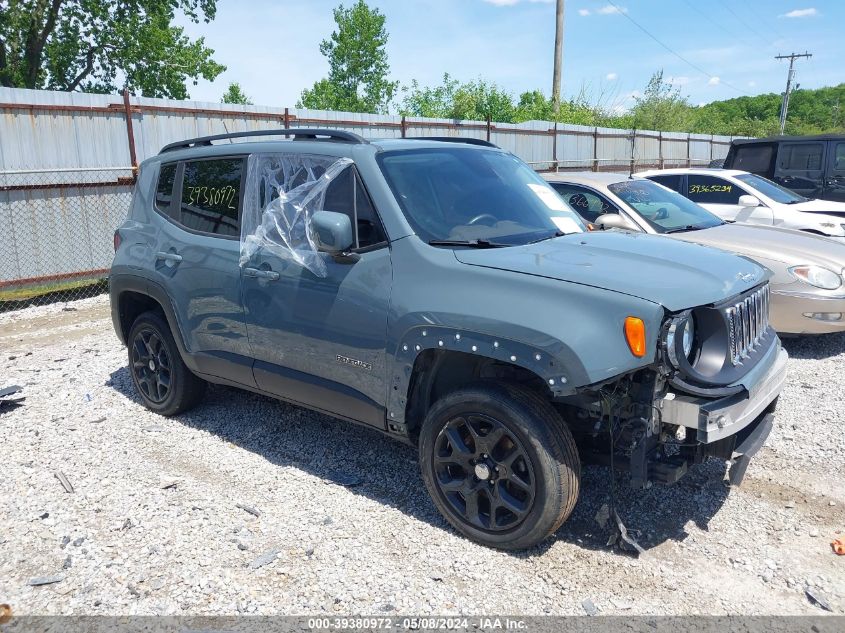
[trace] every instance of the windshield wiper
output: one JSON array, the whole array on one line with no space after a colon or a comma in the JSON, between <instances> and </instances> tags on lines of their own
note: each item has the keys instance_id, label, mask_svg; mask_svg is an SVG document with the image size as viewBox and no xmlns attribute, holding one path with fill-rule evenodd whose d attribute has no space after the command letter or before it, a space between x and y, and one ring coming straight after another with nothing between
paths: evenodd
<instances>
[{"instance_id":1,"label":"windshield wiper","mask_svg":"<svg viewBox=\"0 0 845 633\"><path fill-rule=\"evenodd\" d=\"M541 238L527 242L527 244L533 244L563 236L567 235L564 231L556 230L553 234L545 236Z\"/></svg>"},{"instance_id":2,"label":"windshield wiper","mask_svg":"<svg viewBox=\"0 0 845 633\"><path fill-rule=\"evenodd\" d=\"M430 240L427 244L434 246L464 246L476 248L499 248L512 246L513 245L494 242L484 239L474 239L472 240Z\"/></svg>"},{"instance_id":3,"label":"windshield wiper","mask_svg":"<svg viewBox=\"0 0 845 633\"><path fill-rule=\"evenodd\" d=\"M680 227L664 231L664 234L669 234L683 232L699 230L706 228L701 226L692 225L688 225L684 227Z\"/></svg>"}]
</instances>

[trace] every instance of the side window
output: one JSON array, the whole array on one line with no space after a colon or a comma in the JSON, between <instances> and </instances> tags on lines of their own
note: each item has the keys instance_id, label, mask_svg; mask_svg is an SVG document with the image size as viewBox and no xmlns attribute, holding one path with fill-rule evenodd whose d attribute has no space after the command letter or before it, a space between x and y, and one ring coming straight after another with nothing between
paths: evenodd
<instances>
[{"instance_id":1,"label":"side window","mask_svg":"<svg viewBox=\"0 0 845 633\"><path fill-rule=\"evenodd\" d=\"M366 248L386 241L386 237L374 208L356 170L350 166L335 178L327 188L323 206L324 210L347 214L350 219L355 235L355 248Z\"/></svg>"},{"instance_id":2,"label":"side window","mask_svg":"<svg viewBox=\"0 0 845 633\"><path fill-rule=\"evenodd\" d=\"M588 189L577 186L564 183L553 183L549 183L567 204L587 222L595 222L599 216L608 213L615 213L619 210L612 204Z\"/></svg>"},{"instance_id":3,"label":"side window","mask_svg":"<svg viewBox=\"0 0 845 633\"><path fill-rule=\"evenodd\" d=\"M158 181L156 189L155 206L161 213L170 217L176 220L176 212L173 207L172 203L173 191L176 177L177 163L171 163L169 164L162 164L159 171Z\"/></svg>"},{"instance_id":4,"label":"side window","mask_svg":"<svg viewBox=\"0 0 845 633\"><path fill-rule=\"evenodd\" d=\"M833 166L833 171L839 174L845 174L845 142L839 142L834 145Z\"/></svg>"},{"instance_id":5,"label":"side window","mask_svg":"<svg viewBox=\"0 0 845 633\"><path fill-rule=\"evenodd\" d=\"M781 144L778 156L778 169L782 171L819 171L822 169L823 149L823 143L797 143Z\"/></svg>"},{"instance_id":6,"label":"side window","mask_svg":"<svg viewBox=\"0 0 845 633\"><path fill-rule=\"evenodd\" d=\"M687 190L686 197L697 203L712 204L738 204L739 196L745 194L737 186L723 179L711 176L689 174L687 178Z\"/></svg>"},{"instance_id":7,"label":"side window","mask_svg":"<svg viewBox=\"0 0 845 633\"><path fill-rule=\"evenodd\" d=\"M731 168L761 174L768 173L770 166L774 148L770 145L750 145L737 147Z\"/></svg>"},{"instance_id":8,"label":"side window","mask_svg":"<svg viewBox=\"0 0 845 633\"><path fill-rule=\"evenodd\" d=\"M244 158L226 158L185 162L184 169L179 222L187 228L202 232L225 236L238 236L240 232L240 219L239 215L241 187L244 162Z\"/></svg>"},{"instance_id":9,"label":"side window","mask_svg":"<svg viewBox=\"0 0 845 633\"><path fill-rule=\"evenodd\" d=\"M649 179L677 192L681 192L682 175L659 175L657 176L649 176Z\"/></svg>"}]
</instances>

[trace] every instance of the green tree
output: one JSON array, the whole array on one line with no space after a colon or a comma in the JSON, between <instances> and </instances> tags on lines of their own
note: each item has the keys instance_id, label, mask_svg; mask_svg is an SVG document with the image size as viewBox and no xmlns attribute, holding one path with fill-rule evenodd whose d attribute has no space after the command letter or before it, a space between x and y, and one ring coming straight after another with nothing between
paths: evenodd
<instances>
[{"instance_id":1,"label":"green tree","mask_svg":"<svg viewBox=\"0 0 845 633\"><path fill-rule=\"evenodd\" d=\"M200 76L211 81L226 68L212 60L213 51L205 46L203 37L191 42L181 28L172 25L177 9L194 22L213 20L216 9L216 0L0 0L0 85L14 87L113 92L124 86L145 96L183 98L188 96L186 82L190 79L195 85Z\"/></svg>"},{"instance_id":2,"label":"green tree","mask_svg":"<svg viewBox=\"0 0 845 633\"><path fill-rule=\"evenodd\" d=\"M659 70L652 75L642 96L635 98L635 104L631 111L633 119L633 126L639 129L670 131L686 131L692 122L691 107L686 97L681 95L680 89L665 81L663 77L663 71Z\"/></svg>"},{"instance_id":3,"label":"green tree","mask_svg":"<svg viewBox=\"0 0 845 633\"><path fill-rule=\"evenodd\" d=\"M312 88L304 90L296 107L357 112L386 113L399 84L388 80L390 70L385 48L388 35L385 29L385 16L377 9L371 9L364 0L358 0L350 7L339 6L332 11L338 28L320 44L320 51L328 59L330 68L328 77L316 82Z\"/></svg>"},{"instance_id":4,"label":"green tree","mask_svg":"<svg viewBox=\"0 0 845 633\"><path fill-rule=\"evenodd\" d=\"M445 73L441 85L430 87L421 87L417 81L413 80L410 87L402 88L405 93L400 110L401 115L471 120L485 120L489 116L493 122L514 122L516 117L516 108L512 95L493 83L480 78L473 81L461 83Z\"/></svg>"},{"instance_id":5,"label":"green tree","mask_svg":"<svg viewBox=\"0 0 845 633\"><path fill-rule=\"evenodd\" d=\"M231 82L228 87L227 91L222 96L221 102L227 104L235 104L252 105L253 103L251 99L243 92L239 82Z\"/></svg>"}]
</instances>

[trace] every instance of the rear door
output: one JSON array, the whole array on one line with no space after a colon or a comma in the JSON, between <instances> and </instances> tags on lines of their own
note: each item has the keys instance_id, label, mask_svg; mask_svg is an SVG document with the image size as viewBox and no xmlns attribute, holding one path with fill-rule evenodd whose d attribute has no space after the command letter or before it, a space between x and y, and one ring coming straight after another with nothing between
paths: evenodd
<instances>
[{"instance_id":1,"label":"rear door","mask_svg":"<svg viewBox=\"0 0 845 633\"><path fill-rule=\"evenodd\" d=\"M824 191L822 197L823 199L836 201L845 202L845 140L835 140L829 142L829 149L828 153L829 157L827 174Z\"/></svg>"},{"instance_id":2,"label":"rear door","mask_svg":"<svg viewBox=\"0 0 845 633\"><path fill-rule=\"evenodd\" d=\"M788 142L784 141L779 144L774 177L774 181L810 199L819 198L823 193L824 188L825 156L825 149L826 143L822 141L804 141Z\"/></svg>"},{"instance_id":3,"label":"rear door","mask_svg":"<svg viewBox=\"0 0 845 633\"><path fill-rule=\"evenodd\" d=\"M156 210L170 221L161 223L155 254L155 280L166 289L172 302L187 349L194 357L201 372L250 386L254 385L249 348L241 299L241 278L239 264L239 237L242 201L242 185L245 174L245 156L231 156L166 164L162 166L157 186Z\"/></svg>"}]
</instances>

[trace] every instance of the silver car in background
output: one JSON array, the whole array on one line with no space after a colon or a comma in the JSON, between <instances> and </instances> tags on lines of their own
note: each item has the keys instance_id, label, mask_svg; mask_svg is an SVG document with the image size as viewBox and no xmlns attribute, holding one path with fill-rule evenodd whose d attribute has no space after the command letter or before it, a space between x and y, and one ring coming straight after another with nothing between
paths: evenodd
<instances>
[{"instance_id":1,"label":"silver car in background","mask_svg":"<svg viewBox=\"0 0 845 633\"><path fill-rule=\"evenodd\" d=\"M543 174L547 181L584 220L598 228L613 228L660 235L722 249L746 256L767 267L774 273L771 283L771 323L780 334L792 335L829 333L845 331L845 245L827 238L793 230L738 223L728 223L679 194L650 180L618 174L579 172Z\"/></svg>"}]
</instances>

